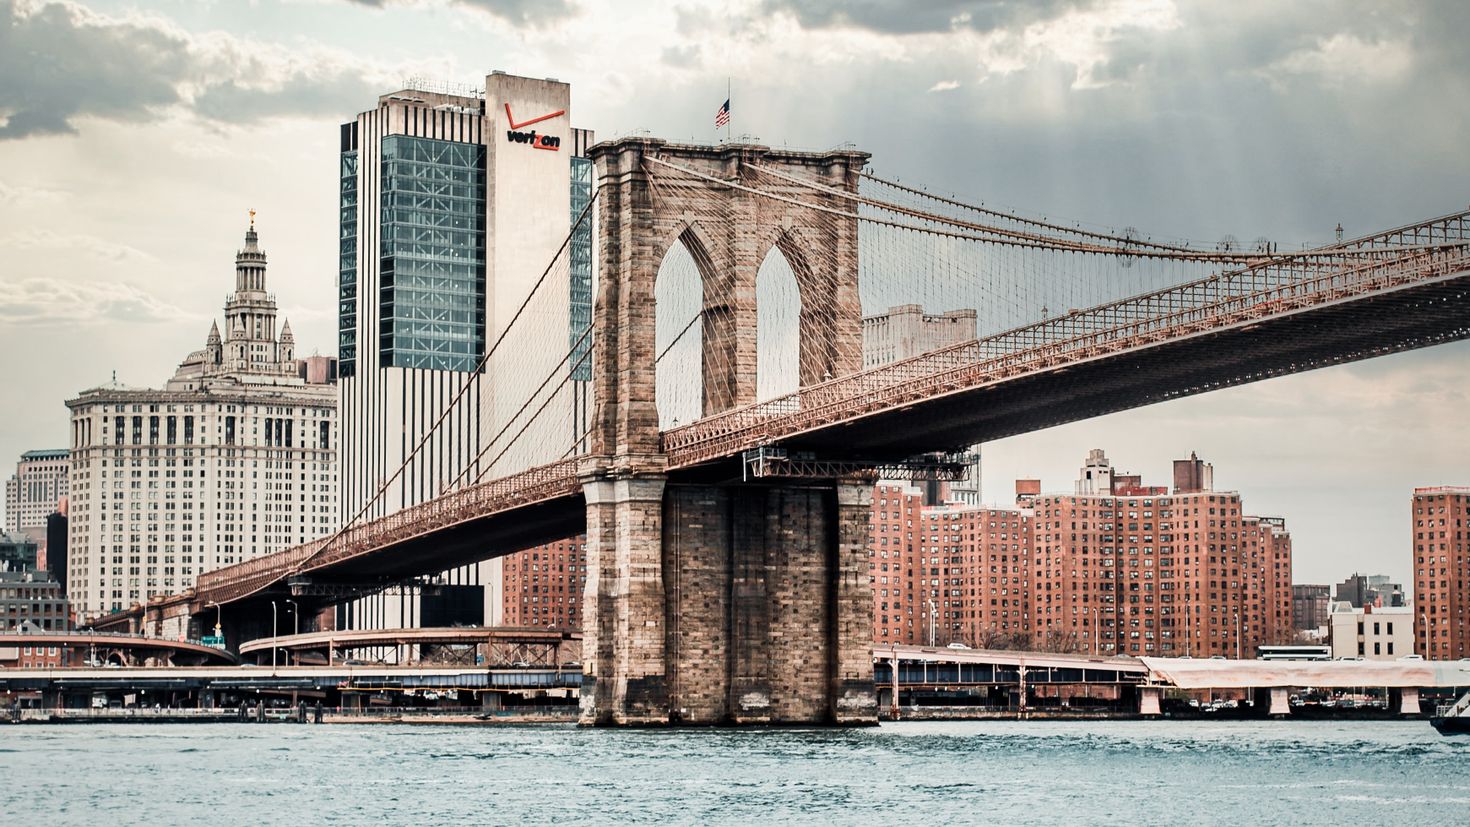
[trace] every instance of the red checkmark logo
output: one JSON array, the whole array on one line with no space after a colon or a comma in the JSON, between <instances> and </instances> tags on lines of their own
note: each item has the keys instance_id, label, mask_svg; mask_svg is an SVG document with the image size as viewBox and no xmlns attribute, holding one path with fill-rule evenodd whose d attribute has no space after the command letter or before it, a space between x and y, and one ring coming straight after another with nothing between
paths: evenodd
<instances>
[{"instance_id":1,"label":"red checkmark logo","mask_svg":"<svg viewBox=\"0 0 1470 827\"><path fill-rule=\"evenodd\" d=\"M527 126L551 119L565 114L565 110L560 110L521 122L516 122L511 112L510 106L507 101L504 106L508 121L511 129L520 129Z\"/></svg>"}]
</instances>

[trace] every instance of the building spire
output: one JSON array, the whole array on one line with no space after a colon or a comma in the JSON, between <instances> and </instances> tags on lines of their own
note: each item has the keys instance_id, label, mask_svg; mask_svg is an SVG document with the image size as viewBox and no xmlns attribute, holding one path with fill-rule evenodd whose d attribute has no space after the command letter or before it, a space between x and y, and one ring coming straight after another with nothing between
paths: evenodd
<instances>
[{"instance_id":1,"label":"building spire","mask_svg":"<svg viewBox=\"0 0 1470 827\"><path fill-rule=\"evenodd\" d=\"M245 235L245 243L243 249L238 252L236 262L237 277L236 282L236 293L247 291L263 292L265 288L266 255L260 250L254 223L255 210L251 209L250 214L250 224Z\"/></svg>"}]
</instances>

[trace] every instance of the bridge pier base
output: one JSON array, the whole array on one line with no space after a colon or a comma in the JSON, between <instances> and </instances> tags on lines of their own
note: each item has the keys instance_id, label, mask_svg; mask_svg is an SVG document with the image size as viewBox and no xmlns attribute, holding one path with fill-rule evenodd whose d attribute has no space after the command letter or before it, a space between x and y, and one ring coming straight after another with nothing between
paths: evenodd
<instances>
[{"instance_id":1,"label":"bridge pier base","mask_svg":"<svg viewBox=\"0 0 1470 827\"><path fill-rule=\"evenodd\" d=\"M870 487L837 483L754 485L669 485L661 478L583 481L588 503L588 580L584 609L584 680L581 722L592 725L740 725L795 724L866 725L878 721L871 657L871 599L868 583L867 536Z\"/></svg>"},{"instance_id":2,"label":"bridge pier base","mask_svg":"<svg viewBox=\"0 0 1470 827\"><path fill-rule=\"evenodd\" d=\"M1396 712L1400 715L1421 715L1420 689L1407 687L1397 690Z\"/></svg>"}]
</instances>

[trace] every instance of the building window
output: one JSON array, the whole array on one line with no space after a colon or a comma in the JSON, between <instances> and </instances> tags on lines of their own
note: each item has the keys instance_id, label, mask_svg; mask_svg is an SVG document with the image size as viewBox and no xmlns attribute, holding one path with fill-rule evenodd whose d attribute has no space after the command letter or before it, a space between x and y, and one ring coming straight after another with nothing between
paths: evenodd
<instances>
[{"instance_id":1,"label":"building window","mask_svg":"<svg viewBox=\"0 0 1470 827\"><path fill-rule=\"evenodd\" d=\"M224 444L229 445L234 445L236 440L236 416L225 416L225 429Z\"/></svg>"}]
</instances>

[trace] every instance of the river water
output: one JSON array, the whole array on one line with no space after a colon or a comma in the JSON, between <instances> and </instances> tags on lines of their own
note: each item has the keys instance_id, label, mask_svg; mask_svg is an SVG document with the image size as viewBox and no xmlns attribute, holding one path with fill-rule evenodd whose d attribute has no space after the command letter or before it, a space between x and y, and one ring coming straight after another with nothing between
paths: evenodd
<instances>
[{"instance_id":1,"label":"river water","mask_svg":"<svg viewBox=\"0 0 1470 827\"><path fill-rule=\"evenodd\" d=\"M1470 737L1441 738L1424 722L991 722L903 722L859 730L718 730L630 731L585 730L566 725L342 725L230 724L28 725L0 727L0 825L243 824L568 824L624 822L667 824L1255 824L1412 825L1470 824Z\"/></svg>"}]
</instances>

